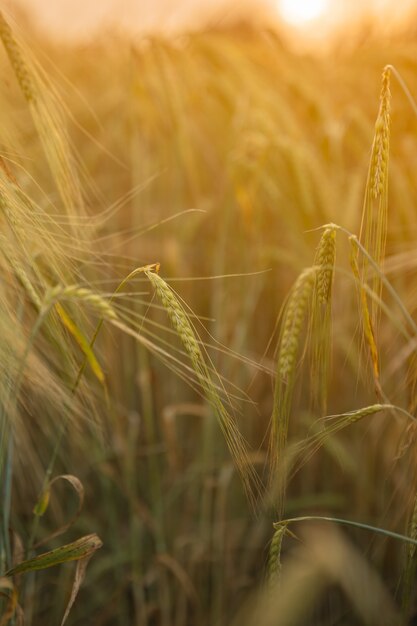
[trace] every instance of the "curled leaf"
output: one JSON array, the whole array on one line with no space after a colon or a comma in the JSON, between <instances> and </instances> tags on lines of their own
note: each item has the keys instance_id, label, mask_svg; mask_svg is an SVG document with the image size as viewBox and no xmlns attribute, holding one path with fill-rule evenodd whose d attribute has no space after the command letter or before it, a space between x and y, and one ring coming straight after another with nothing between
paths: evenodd
<instances>
[{"instance_id":1,"label":"curled leaf","mask_svg":"<svg viewBox=\"0 0 417 626\"><path fill-rule=\"evenodd\" d=\"M34 514L41 517L46 511L50 500L51 488L58 480L64 480L71 484L78 497L78 503L77 510L68 522L60 527L47 537L39 542L34 546L35 548L62 534L72 526L80 514L84 500L84 488L82 482L74 475L63 474L56 477L47 484L34 508Z\"/></svg>"}]
</instances>

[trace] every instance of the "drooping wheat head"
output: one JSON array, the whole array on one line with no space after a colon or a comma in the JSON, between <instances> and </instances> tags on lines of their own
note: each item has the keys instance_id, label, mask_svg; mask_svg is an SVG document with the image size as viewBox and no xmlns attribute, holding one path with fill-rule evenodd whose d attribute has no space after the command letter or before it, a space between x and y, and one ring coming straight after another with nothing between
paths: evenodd
<instances>
[{"instance_id":1,"label":"drooping wheat head","mask_svg":"<svg viewBox=\"0 0 417 626\"><path fill-rule=\"evenodd\" d=\"M295 443L291 451L292 455L291 460L292 464L290 472L291 477L297 472L317 453L320 448L328 443L330 439L346 428L353 425L368 416L371 416L386 410L402 412L398 407L388 404L382 404L376 403L353 411L324 417L316 421L314 425L314 434L310 435L303 440Z\"/></svg>"},{"instance_id":2,"label":"drooping wheat head","mask_svg":"<svg viewBox=\"0 0 417 626\"><path fill-rule=\"evenodd\" d=\"M197 335L185 310L178 298L169 286L156 271L145 271L145 274L153 286L157 295L168 315L172 325L183 345L191 361L194 370L207 399L215 413L233 459L238 470L250 501L254 503L259 487L259 480L249 458L245 443L234 419L226 409L211 375L198 340Z\"/></svg>"},{"instance_id":3,"label":"drooping wheat head","mask_svg":"<svg viewBox=\"0 0 417 626\"><path fill-rule=\"evenodd\" d=\"M117 318L116 312L107 299L90 289L76 285L57 285L54 287L47 290L43 303L43 308L48 309L57 302L60 302L64 300L76 300L84 302L90 305L103 318L113 320Z\"/></svg>"},{"instance_id":4,"label":"drooping wheat head","mask_svg":"<svg viewBox=\"0 0 417 626\"><path fill-rule=\"evenodd\" d=\"M269 552L268 564L267 569L268 583L276 592L276 585L279 584L281 575L281 551L283 539L287 530L287 523L282 523L277 526L272 539Z\"/></svg>"}]
</instances>

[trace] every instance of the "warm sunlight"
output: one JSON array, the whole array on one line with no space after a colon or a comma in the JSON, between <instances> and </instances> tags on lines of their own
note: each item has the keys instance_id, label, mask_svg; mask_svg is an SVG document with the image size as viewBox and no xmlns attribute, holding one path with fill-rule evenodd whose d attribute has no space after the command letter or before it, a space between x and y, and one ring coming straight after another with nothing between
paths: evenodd
<instances>
[{"instance_id":1,"label":"warm sunlight","mask_svg":"<svg viewBox=\"0 0 417 626\"><path fill-rule=\"evenodd\" d=\"M278 9L282 17L285 21L297 26L301 26L308 22L322 17L326 12L328 8L328 0L278 0Z\"/></svg>"},{"instance_id":2,"label":"warm sunlight","mask_svg":"<svg viewBox=\"0 0 417 626\"><path fill-rule=\"evenodd\" d=\"M417 626L417 0L0 0L0 626L74 625L117 626Z\"/></svg>"}]
</instances>

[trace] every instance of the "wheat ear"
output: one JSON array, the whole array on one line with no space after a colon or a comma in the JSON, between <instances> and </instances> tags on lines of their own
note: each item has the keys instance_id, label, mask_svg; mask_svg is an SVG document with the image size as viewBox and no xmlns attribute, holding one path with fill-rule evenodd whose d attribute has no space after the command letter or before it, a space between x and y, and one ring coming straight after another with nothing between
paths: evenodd
<instances>
[{"instance_id":1,"label":"wheat ear","mask_svg":"<svg viewBox=\"0 0 417 626\"><path fill-rule=\"evenodd\" d=\"M288 524L284 522L281 524L277 524L275 532L272 539L269 552L267 573L268 577L268 582L271 587L275 586L280 583L281 571L281 551L283 539L286 533Z\"/></svg>"},{"instance_id":2,"label":"wheat ear","mask_svg":"<svg viewBox=\"0 0 417 626\"><path fill-rule=\"evenodd\" d=\"M376 122L363 209L360 233L360 241L378 265L382 266L384 260L387 234L388 192L388 177L390 130L390 109L391 103L390 80L391 70L388 65L383 71L379 110ZM376 332L378 322L379 309L375 301L371 305L371 319ZM379 296L382 287L380 278L378 274L374 274L371 285L374 292ZM367 274L369 269L367 259L363 256L362 263L362 275L364 282L368 278Z\"/></svg>"},{"instance_id":3,"label":"wheat ear","mask_svg":"<svg viewBox=\"0 0 417 626\"><path fill-rule=\"evenodd\" d=\"M259 487L259 479L250 461L244 440L234 420L225 407L220 397L217 389L212 379L206 363L195 331L188 316L178 298L166 282L154 271L145 271L145 274L153 286L159 299L167 313L173 327L181 341L191 361L193 368L209 402L215 411L220 427L240 475L249 498L254 503L255 498L254 489Z\"/></svg>"},{"instance_id":4,"label":"wheat ear","mask_svg":"<svg viewBox=\"0 0 417 626\"><path fill-rule=\"evenodd\" d=\"M298 278L289 296L284 312L282 327L279 343L273 405L270 450L272 470L271 474L272 480L276 479L278 483L278 494L277 509L278 515L282 517L284 505L286 482L285 469L283 461L287 440L292 398L295 382L299 351L304 321L311 299L315 280L316 268L312 267L303 271Z\"/></svg>"},{"instance_id":5,"label":"wheat ear","mask_svg":"<svg viewBox=\"0 0 417 626\"><path fill-rule=\"evenodd\" d=\"M310 460L315 453L333 436L342 430L360 421L367 416L371 416L386 410L396 411L404 413L410 418L409 414L398 407L390 404L381 404L377 403L353 411L324 417L317 421L317 426L320 430L315 434L310 436L296 445L294 451L294 457L293 464L295 468L294 473ZM295 463L295 457L297 457L301 460Z\"/></svg>"},{"instance_id":6,"label":"wheat ear","mask_svg":"<svg viewBox=\"0 0 417 626\"><path fill-rule=\"evenodd\" d=\"M32 118L43 146L44 152L67 214L70 224L73 224L73 219L75 215L82 213L84 205L78 174L71 145L67 135L65 122L57 98L49 84L42 77L22 45L16 38L0 9L0 36L14 72L24 97L27 101ZM79 240L86 236L82 229L77 229L76 234Z\"/></svg>"},{"instance_id":7,"label":"wheat ear","mask_svg":"<svg viewBox=\"0 0 417 626\"><path fill-rule=\"evenodd\" d=\"M0 36L22 92L27 102L34 102L36 92L32 78L19 46L14 37L11 29L2 12L0 10Z\"/></svg>"},{"instance_id":8,"label":"wheat ear","mask_svg":"<svg viewBox=\"0 0 417 626\"><path fill-rule=\"evenodd\" d=\"M44 308L48 308L58 301L67 300L80 300L88 304L98 312L102 318L115 320L117 316L113 307L107 300L98 294L87 288L81 287L77 285L70 285L66 286L58 285L47 291L43 304Z\"/></svg>"},{"instance_id":9,"label":"wheat ear","mask_svg":"<svg viewBox=\"0 0 417 626\"><path fill-rule=\"evenodd\" d=\"M312 307L311 340L311 389L313 404L313 408L318 409L322 415L327 412L327 387L331 347L331 319L333 282L336 257L336 238L337 226L331 224L326 227L319 242L315 257L316 272Z\"/></svg>"}]
</instances>

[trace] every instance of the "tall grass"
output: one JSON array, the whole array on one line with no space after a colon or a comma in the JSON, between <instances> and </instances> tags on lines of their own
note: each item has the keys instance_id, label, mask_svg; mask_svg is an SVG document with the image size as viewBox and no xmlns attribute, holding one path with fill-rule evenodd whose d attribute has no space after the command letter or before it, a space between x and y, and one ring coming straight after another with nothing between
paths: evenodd
<instances>
[{"instance_id":1,"label":"tall grass","mask_svg":"<svg viewBox=\"0 0 417 626\"><path fill-rule=\"evenodd\" d=\"M412 613L415 569L415 422L416 340L414 274L416 119L409 98L416 90L413 36L386 44L375 39L322 59L294 54L273 31L214 28L169 40L154 36L128 45L105 37L81 52L32 39L30 47L3 16L0 31L6 54L1 57L0 101L9 123L0 130L0 333L0 564L3 622L59 623L71 607L67 623L169 625L251 623L284 623L333 624L378 623L383 605L386 623L406 623ZM310 529L319 518L334 519L343 531ZM92 556L84 581L83 558ZM78 560L74 577L67 560Z\"/></svg>"}]
</instances>

